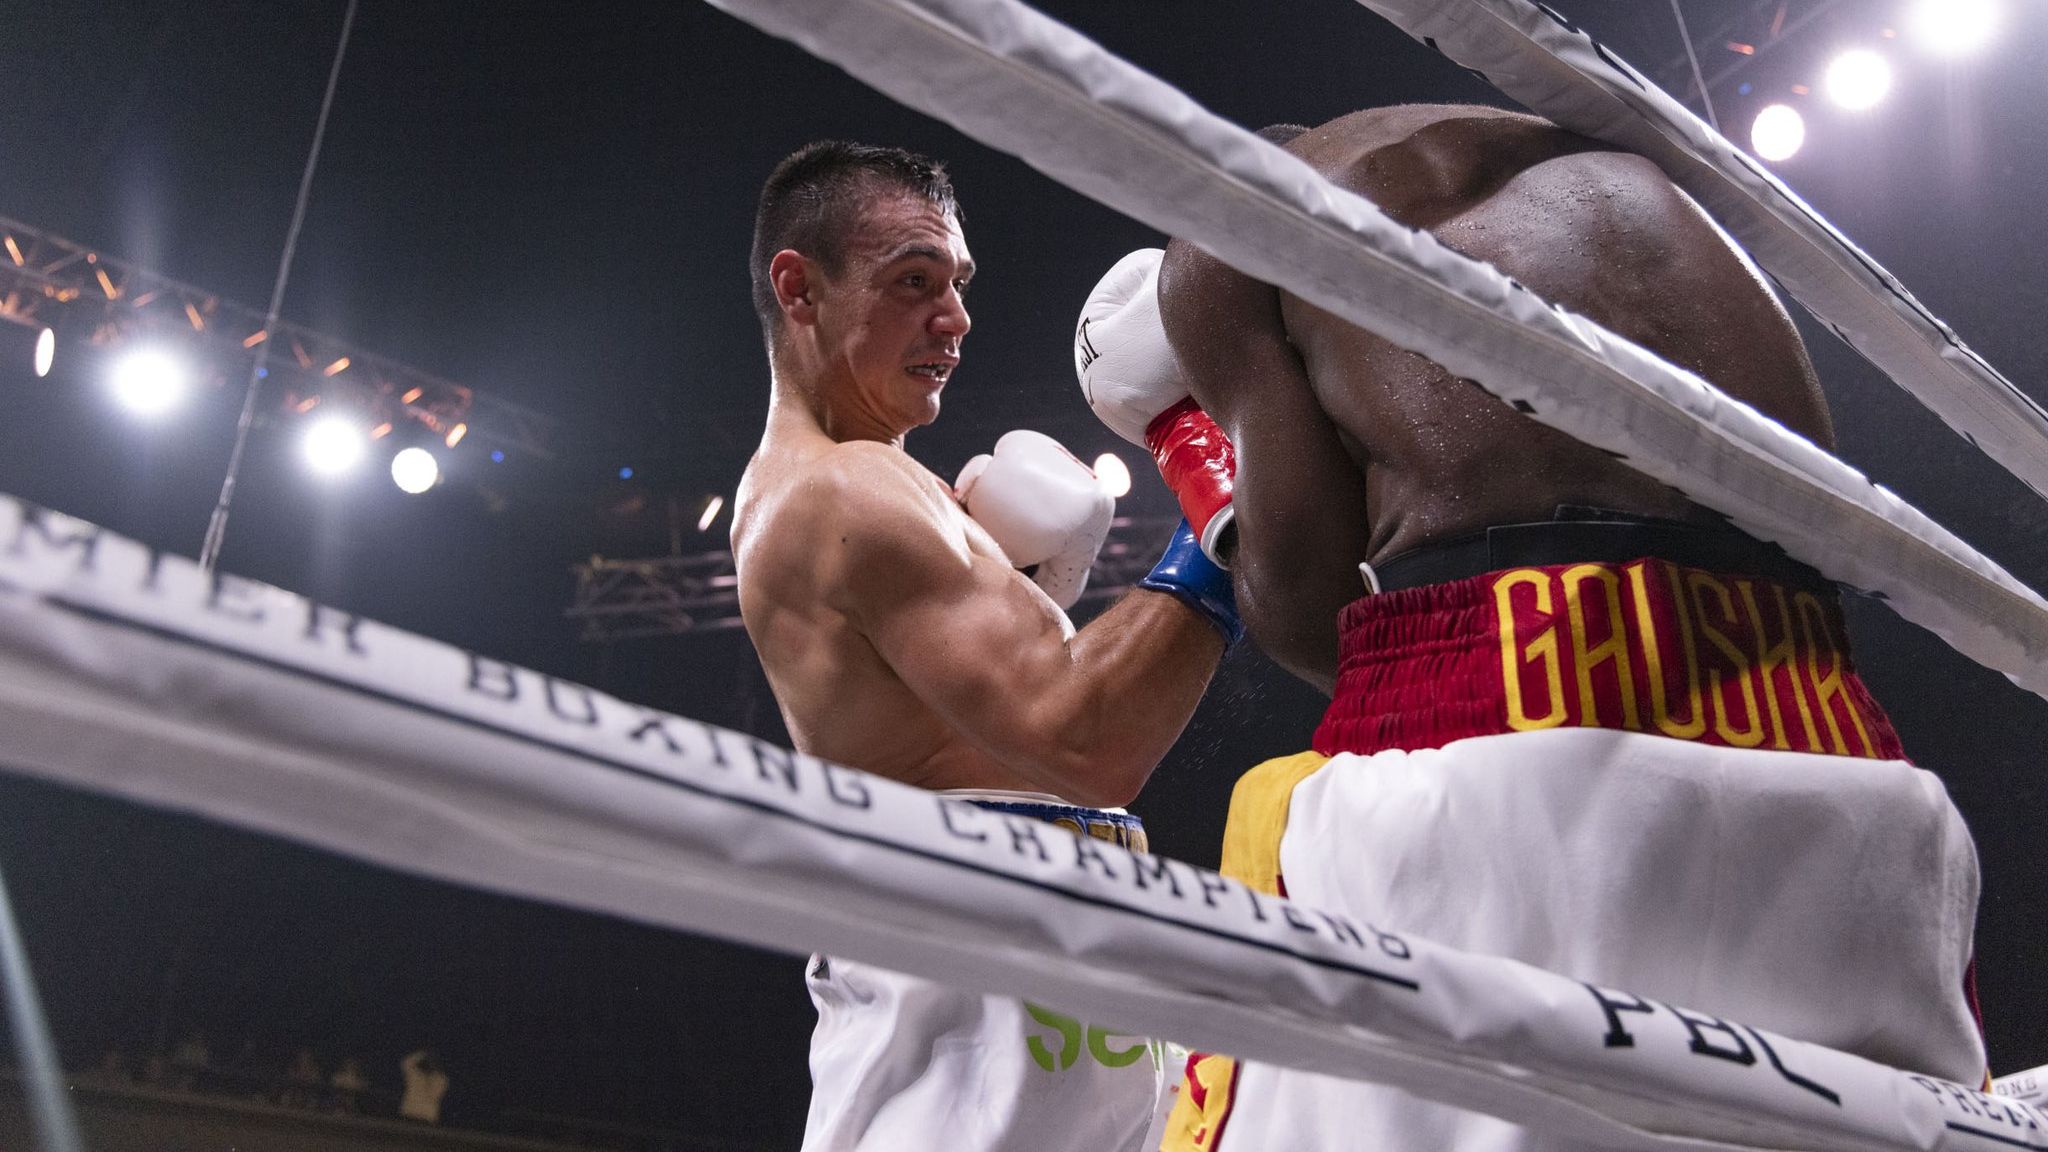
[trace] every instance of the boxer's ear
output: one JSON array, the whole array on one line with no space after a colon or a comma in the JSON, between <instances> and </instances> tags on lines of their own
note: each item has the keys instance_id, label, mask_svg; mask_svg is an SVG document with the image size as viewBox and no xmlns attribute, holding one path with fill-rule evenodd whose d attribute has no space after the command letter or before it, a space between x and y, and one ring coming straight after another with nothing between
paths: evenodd
<instances>
[{"instance_id":1,"label":"boxer's ear","mask_svg":"<svg viewBox=\"0 0 2048 1152\"><path fill-rule=\"evenodd\" d=\"M771 259L769 277L778 305L789 320L806 326L815 322L816 310L813 294L816 282L816 267L798 252L784 248Z\"/></svg>"}]
</instances>

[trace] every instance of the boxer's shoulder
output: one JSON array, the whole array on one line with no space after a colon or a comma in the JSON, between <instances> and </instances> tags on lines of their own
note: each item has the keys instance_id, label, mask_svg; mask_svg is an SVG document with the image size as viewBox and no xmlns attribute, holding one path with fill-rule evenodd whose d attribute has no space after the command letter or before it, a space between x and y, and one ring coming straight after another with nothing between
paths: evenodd
<instances>
[{"instance_id":1,"label":"boxer's shoulder","mask_svg":"<svg viewBox=\"0 0 2048 1152\"><path fill-rule=\"evenodd\" d=\"M1478 105L1402 105L1361 110L1325 123L1290 141L1285 147L1333 183L1371 199L1392 218L1410 227L1433 228L1449 213L1482 200L1516 174L1554 158L1607 147L1534 116Z\"/></svg>"},{"instance_id":2,"label":"boxer's shoulder","mask_svg":"<svg viewBox=\"0 0 2048 1152\"><path fill-rule=\"evenodd\" d=\"M781 538L836 531L851 518L889 522L905 515L918 516L955 507L950 487L900 449L878 442L853 441L780 457L756 456L741 484L741 502L746 511L734 533Z\"/></svg>"},{"instance_id":3,"label":"boxer's shoulder","mask_svg":"<svg viewBox=\"0 0 2048 1152\"><path fill-rule=\"evenodd\" d=\"M744 586L755 572L799 577L805 585L827 590L827 601L846 598L886 572L899 580L908 570L934 562L963 562L972 551L971 527L947 484L894 445L852 440L763 467L759 460L750 472L742 518L735 521L734 543Z\"/></svg>"},{"instance_id":4,"label":"boxer's shoulder","mask_svg":"<svg viewBox=\"0 0 2048 1152\"><path fill-rule=\"evenodd\" d=\"M949 485L898 447L870 441L853 441L834 445L811 461L800 481L801 501L826 530L835 532L853 546L888 539L903 533L957 535L963 515Z\"/></svg>"}]
</instances>

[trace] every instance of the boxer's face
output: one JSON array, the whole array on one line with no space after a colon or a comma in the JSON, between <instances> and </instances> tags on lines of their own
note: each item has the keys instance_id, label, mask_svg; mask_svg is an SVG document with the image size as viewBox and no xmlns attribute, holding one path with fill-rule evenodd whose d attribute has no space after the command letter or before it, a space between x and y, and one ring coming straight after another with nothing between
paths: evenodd
<instances>
[{"instance_id":1,"label":"boxer's face","mask_svg":"<svg viewBox=\"0 0 2048 1152\"><path fill-rule=\"evenodd\" d=\"M958 222L921 197L890 194L872 200L855 235L849 239L841 276L824 279L818 311L819 339L838 389L867 417L899 433L936 419L941 391L959 361L961 345L971 323L962 296L975 269Z\"/></svg>"}]
</instances>

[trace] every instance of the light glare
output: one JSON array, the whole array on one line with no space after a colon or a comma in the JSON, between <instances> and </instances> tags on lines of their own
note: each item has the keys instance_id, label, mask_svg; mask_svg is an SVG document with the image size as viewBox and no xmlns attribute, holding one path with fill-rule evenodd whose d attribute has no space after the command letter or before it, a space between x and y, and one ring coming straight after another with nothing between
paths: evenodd
<instances>
[{"instance_id":1,"label":"light glare","mask_svg":"<svg viewBox=\"0 0 2048 1152\"><path fill-rule=\"evenodd\" d=\"M2000 4L1993 0L1919 0L1910 14L1913 39L1940 56L1960 57L1980 49L1991 40L1998 27L2002 14Z\"/></svg>"},{"instance_id":2,"label":"light glare","mask_svg":"<svg viewBox=\"0 0 2048 1152\"><path fill-rule=\"evenodd\" d=\"M359 463L366 450L366 440L361 430L343 418L330 417L318 421L309 428L302 443L306 464L315 474L325 477L337 476L350 470Z\"/></svg>"},{"instance_id":3,"label":"light glare","mask_svg":"<svg viewBox=\"0 0 2048 1152\"><path fill-rule=\"evenodd\" d=\"M707 502L697 524L697 530L701 533L709 530L723 508L725 502L723 495L714 495Z\"/></svg>"},{"instance_id":4,"label":"light glare","mask_svg":"<svg viewBox=\"0 0 2048 1152\"><path fill-rule=\"evenodd\" d=\"M184 364L176 357L160 349L143 349L129 353L115 365L112 376L112 389L117 402L139 416L152 417L166 413L182 403L189 388L189 374Z\"/></svg>"},{"instance_id":5,"label":"light glare","mask_svg":"<svg viewBox=\"0 0 2048 1152\"><path fill-rule=\"evenodd\" d=\"M1104 453L1097 458L1094 464L1094 471L1100 491L1113 498L1121 498L1130 492L1131 475L1126 465L1114 453Z\"/></svg>"},{"instance_id":6,"label":"light glare","mask_svg":"<svg viewBox=\"0 0 2048 1152\"><path fill-rule=\"evenodd\" d=\"M439 482L441 475L438 463L432 453L421 447L413 446L401 450L393 458L390 469L392 478L397 487L407 494L418 495L427 492Z\"/></svg>"},{"instance_id":7,"label":"light glare","mask_svg":"<svg viewBox=\"0 0 2048 1152\"><path fill-rule=\"evenodd\" d=\"M1752 127L1752 146L1758 156L1767 161L1777 162L1787 159L1796 154L1803 145L1805 134L1804 120L1798 111L1785 104L1772 104L1760 111Z\"/></svg>"},{"instance_id":8,"label":"light glare","mask_svg":"<svg viewBox=\"0 0 2048 1152\"><path fill-rule=\"evenodd\" d=\"M1861 111L1874 107L1888 94L1892 81L1892 69L1888 62L1875 52L1863 49L1853 49L1839 54L1829 66L1824 79L1824 87L1830 99L1843 109Z\"/></svg>"},{"instance_id":9,"label":"light glare","mask_svg":"<svg viewBox=\"0 0 2048 1152\"><path fill-rule=\"evenodd\" d=\"M56 347L55 331L47 327L40 330L34 347L34 371L37 378L47 377L53 366Z\"/></svg>"}]
</instances>

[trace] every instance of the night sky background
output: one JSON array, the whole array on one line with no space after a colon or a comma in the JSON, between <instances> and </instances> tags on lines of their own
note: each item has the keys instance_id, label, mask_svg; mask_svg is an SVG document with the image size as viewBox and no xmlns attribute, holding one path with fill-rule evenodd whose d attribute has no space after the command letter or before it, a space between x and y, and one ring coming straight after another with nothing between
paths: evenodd
<instances>
[{"instance_id":1,"label":"night sky background","mask_svg":"<svg viewBox=\"0 0 2048 1152\"><path fill-rule=\"evenodd\" d=\"M1160 237L702 4L362 1L284 311L286 318L558 418L555 459L456 457L449 482L422 499L400 495L375 461L350 480L316 482L292 458L295 425L278 415L254 439L222 566L397 625L714 723L786 739L743 633L731 631L593 647L566 618L575 561L666 551L665 501L732 491L766 410L766 375L744 267L755 192L778 157L821 136L906 145L949 160L978 262L973 333L938 425L910 437L910 451L945 477L1011 426L1042 428L1086 458L1121 445L1090 416L1073 383L1067 336L1082 297L1116 256ZM220 1061L242 1053L276 1070L303 1044L331 1063L352 1052L388 1090L403 1051L436 1044L450 1068L449 1120L492 1127L518 1109L693 1131L708 1147L794 1148L809 1086L803 1057L811 1018L797 960L426 883L191 820L0 776L0 856L60 1046L73 1066L118 1043L134 1054L202 1028ZM0 213L260 309L273 277L344 6L339 0L48 2L0 2ZM2015 0L2002 38L1976 59L1944 64L1915 51L1891 0L1847 0L1713 89L1724 123L1738 140L1765 98L1794 100L1808 116L1808 146L1778 171L2032 396L2047 400L2040 189L2048 185L2048 9ZM1977 835L1985 869L1978 952L1995 1071L2048 1064L2048 877L2038 861L2048 707L1873 604L1850 606L1863 671L1918 761L1943 775ZM1345 0L1064 0L1040 5L1239 124L1322 120L1371 104L1501 98ZM241 378L151 425L113 408L94 357L67 345L44 381L17 356L0 365L0 489L189 556L197 552L230 447ZM2048 586L2048 518L2041 503L1830 337L1806 325L1847 458L2039 588ZM1139 803L1158 851L1213 865L1229 785L1252 762L1303 746L1321 702L1247 648L1231 656L1192 726ZM1676 94L1687 90L1669 6L1641 0L1561 0L1559 6ZM1899 69L1891 99L1861 115L1788 94L1849 43L1882 46ZM1741 61L1722 46L1760 6L1750 0L1685 0L1709 75ZM1166 512L1170 499L1144 469L1126 511ZM684 549L723 547L724 519Z\"/></svg>"}]
</instances>

